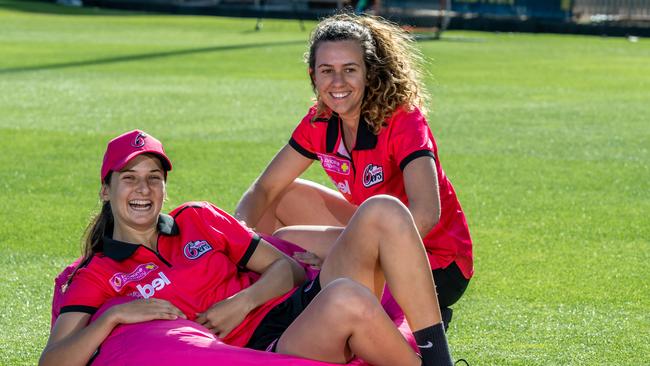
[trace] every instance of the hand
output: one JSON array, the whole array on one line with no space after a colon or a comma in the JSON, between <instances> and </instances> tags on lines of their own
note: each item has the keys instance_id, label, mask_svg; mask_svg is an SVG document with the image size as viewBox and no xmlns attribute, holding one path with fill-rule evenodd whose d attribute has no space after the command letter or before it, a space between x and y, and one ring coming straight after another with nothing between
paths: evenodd
<instances>
[{"instance_id":1,"label":"hand","mask_svg":"<svg viewBox=\"0 0 650 366\"><path fill-rule=\"evenodd\" d=\"M160 299L151 298L149 299L139 299L111 307L107 312L114 320L116 324L129 324L142 322L159 319L164 319L173 320L179 318L187 319L184 313L168 301Z\"/></svg>"},{"instance_id":2,"label":"hand","mask_svg":"<svg viewBox=\"0 0 650 366\"><path fill-rule=\"evenodd\" d=\"M309 265L311 268L315 269L320 270L323 260L315 254L310 252L297 252L293 254L293 258L299 262Z\"/></svg>"},{"instance_id":3,"label":"hand","mask_svg":"<svg viewBox=\"0 0 650 366\"><path fill-rule=\"evenodd\" d=\"M214 304L204 312L197 314L196 322L206 327L219 338L224 338L235 328L241 323L253 308L242 294L238 293L226 299Z\"/></svg>"}]
</instances>

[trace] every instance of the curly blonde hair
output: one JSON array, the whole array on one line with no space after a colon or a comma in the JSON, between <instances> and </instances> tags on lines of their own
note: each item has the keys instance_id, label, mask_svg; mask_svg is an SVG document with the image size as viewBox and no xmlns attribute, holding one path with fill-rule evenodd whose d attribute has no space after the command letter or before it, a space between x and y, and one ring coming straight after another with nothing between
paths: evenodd
<instances>
[{"instance_id":1,"label":"curly blonde hair","mask_svg":"<svg viewBox=\"0 0 650 366\"><path fill-rule=\"evenodd\" d=\"M414 39L397 25L377 16L349 14L345 13L331 16L322 20L311 33L308 52L304 55L311 71L315 70L316 52L322 42L354 40L358 41L363 50L363 56L367 72L367 84L361 108L361 113L375 134L378 134L387 119L401 106L411 111L416 106L426 113L425 106L428 96L423 86L421 66L423 58L414 44ZM317 95L317 116L328 110ZM311 80L313 91L317 93L312 75Z\"/></svg>"}]
</instances>

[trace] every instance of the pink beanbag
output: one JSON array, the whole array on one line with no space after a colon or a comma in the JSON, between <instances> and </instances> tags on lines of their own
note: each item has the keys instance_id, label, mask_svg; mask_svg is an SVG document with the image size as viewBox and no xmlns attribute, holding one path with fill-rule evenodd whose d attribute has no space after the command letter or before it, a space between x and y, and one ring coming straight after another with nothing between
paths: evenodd
<instances>
[{"instance_id":1,"label":"pink beanbag","mask_svg":"<svg viewBox=\"0 0 650 366\"><path fill-rule=\"evenodd\" d=\"M117 326L100 347L97 355L92 362L92 366L136 366L154 364L158 366L207 365L253 366L262 364L268 366L294 365L299 366L334 365L327 363L226 345L204 327L194 322L182 319L175 320L160 320ZM408 341L414 346L412 335L400 308L386 289L382 302L385 310ZM78 262L77 260L58 275L55 281L52 309L52 326L59 314L62 288ZM290 255L302 249L292 244L270 236L263 237L282 251ZM103 305L93 317L93 320L112 305L132 300L131 298L116 298ZM317 276L317 271L306 267L309 279ZM349 365L369 365L360 359L355 359Z\"/></svg>"}]
</instances>

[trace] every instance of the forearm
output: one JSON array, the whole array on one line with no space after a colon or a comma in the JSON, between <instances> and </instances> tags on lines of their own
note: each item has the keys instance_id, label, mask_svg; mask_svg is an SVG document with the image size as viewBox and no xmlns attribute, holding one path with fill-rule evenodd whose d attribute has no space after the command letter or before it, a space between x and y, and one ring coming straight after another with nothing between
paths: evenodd
<instances>
[{"instance_id":1,"label":"forearm","mask_svg":"<svg viewBox=\"0 0 650 366\"><path fill-rule=\"evenodd\" d=\"M234 217L239 220L244 221L249 227L254 228L258 223L264 212L272 202L269 192L260 186L257 181L244 193L244 194L238 203L234 212Z\"/></svg>"},{"instance_id":2,"label":"forearm","mask_svg":"<svg viewBox=\"0 0 650 366\"><path fill-rule=\"evenodd\" d=\"M246 298L250 311L274 298L283 295L295 287L300 285L305 282L306 278L304 270L294 261L288 258L280 258L269 265L258 281L238 294L238 296L243 296Z\"/></svg>"},{"instance_id":3,"label":"forearm","mask_svg":"<svg viewBox=\"0 0 650 366\"><path fill-rule=\"evenodd\" d=\"M54 365L68 365L73 366L77 365L81 366L86 365L94 353L100 345L108 336L117 324L108 313L105 313L95 321L81 330L61 340L53 341L46 346L41 355L39 362L39 366Z\"/></svg>"}]
</instances>

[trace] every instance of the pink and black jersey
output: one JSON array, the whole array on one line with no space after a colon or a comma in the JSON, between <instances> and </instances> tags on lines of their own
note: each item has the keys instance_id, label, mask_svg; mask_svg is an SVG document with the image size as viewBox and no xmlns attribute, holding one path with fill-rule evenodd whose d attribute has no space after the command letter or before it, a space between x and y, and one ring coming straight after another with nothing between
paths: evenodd
<instances>
[{"instance_id":1,"label":"pink and black jersey","mask_svg":"<svg viewBox=\"0 0 650 366\"><path fill-rule=\"evenodd\" d=\"M104 237L103 252L94 255L75 275L63 296L61 313L74 311L92 313L111 298L126 296L137 298L156 298L168 300L182 311L191 320L196 319L196 313L205 311L212 305L250 286L253 281L253 275L243 270L259 243L260 237L222 210L206 202L185 203L167 215L161 214L159 220L158 253L145 246L123 242ZM290 293L272 300L252 311L239 326L232 331L223 341L231 345L244 346L265 315L275 306L289 296Z\"/></svg>"},{"instance_id":2,"label":"pink and black jersey","mask_svg":"<svg viewBox=\"0 0 650 366\"><path fill-rule=\"evenodd\" d=\"M315 118L316 108L313 106L294 131L289 143L294 149L307 158L318 160L337 188L349 202L359 205L370 197L380 194L387 194L398 198L408 206L402 171L415 158L426 157L434 159L438 177L441 206L441 217L439 223L423 238L428 254L432 269L444 268L455 261L465 277L470 278L473 273L472 243L465 217L452 185L443 171L439 161L436 143L424 116L417 107L410 111L400 108L389 119L378 135L374 134L367 123L363 121L359 124L355 147L349 152L345 146L343 137L342 122L336 113Z\"/></svg>"}]
</instances>

